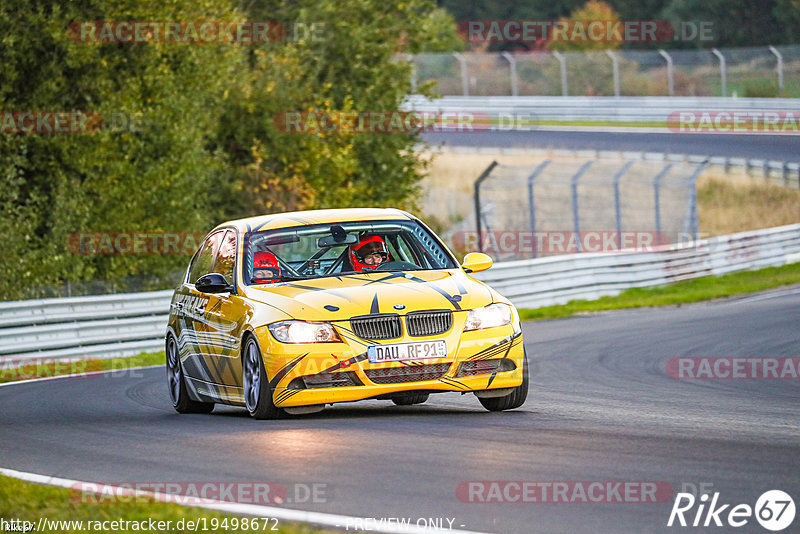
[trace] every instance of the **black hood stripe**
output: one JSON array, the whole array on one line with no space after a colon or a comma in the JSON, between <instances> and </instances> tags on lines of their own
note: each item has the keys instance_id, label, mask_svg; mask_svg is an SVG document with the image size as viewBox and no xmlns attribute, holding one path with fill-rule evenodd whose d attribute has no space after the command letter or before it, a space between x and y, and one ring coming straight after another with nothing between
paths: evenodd
<instances>
[{"instance_id":1,"label":"black hood stripe","mask_svg":"<svg viewBox=\"0 0 800 534\"><path fill-rule=\"evenodd\" d=\"M269 383L271 388L274 389L277 385L298 363L310 353L306 353L296 358L288 363L276 373L275 377Z\"/></svg>"}]
</instances>

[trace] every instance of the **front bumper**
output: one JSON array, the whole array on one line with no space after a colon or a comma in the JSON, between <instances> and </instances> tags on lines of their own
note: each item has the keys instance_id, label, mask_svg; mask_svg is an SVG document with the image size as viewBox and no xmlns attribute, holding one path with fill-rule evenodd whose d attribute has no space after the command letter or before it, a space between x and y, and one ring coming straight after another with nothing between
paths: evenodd
<instances>
[{"instance_id":1,"label":"front bumper","mask_svg":"<svg viewBox=\"0 0 800 534\"><path fill-rule=\"evenodd\" d=\"M271 387L275 405L281 407L295 407L355 401L410 391L443 391L470 392L521 386L524 354L522 336L517 324L469 332L456 331L447 335L448 356L440 359L376 364L367 362L366 349L358 353L359 348L346 343L303 345L280 344L281 353L266 354L264 360ZM334 386L326 387L326 383L338 383Z\"/></svg>"}]
</instances>

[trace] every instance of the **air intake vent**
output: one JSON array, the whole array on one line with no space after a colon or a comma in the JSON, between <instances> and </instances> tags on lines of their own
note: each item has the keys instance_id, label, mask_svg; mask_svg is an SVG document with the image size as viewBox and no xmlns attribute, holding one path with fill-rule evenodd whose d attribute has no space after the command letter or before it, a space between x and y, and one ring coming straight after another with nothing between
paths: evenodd
<instances>
[{"instance_id":1,"label":"air intake vent","mask_svg":"<svg viewBox=\"0 0 800 534\"><path fill-rule=\"evenodd\" d=\"M375 369L369 369L364 371L368 378L374 383L381 384L402 383L432 380L436 380L442 377L449 369L452 363L442 363L440 364L416 365L411 366Z\"/></svg>"},{"instance_id":2,"label":"air intake vent","mask_svg":"<svg viewBox=\"0 0 800 534\"><path fill-rule=\"evenodd\" d=\"M459 377L486 374L509 371L516 369L516 364L511 360L504 357L499 359L480 360L466 361L461 363L455 376Z\"/></svg>"},{"instance_id":3,"label":"air intake vent","mask_svg":"<svg viewBox=\"0 0 800 534\"><path fill-rule=\"evenodd\" d=\"M432 310L430 311L415 312L409 313L406 317L406 325L410 336L418 337L425 336L438 335L447 331L451 328L453 319L451 310Z\"/></svg>"},{"instance_id":4,"label":"air intake vent","mask_svg":"<svg viewBox=\"0 0 800 534\"><path fill-rule=\"evenodd\" d=\"M335 373L321 373L295 378L287 387L287 389L307 389L337 387L360 386L362 384L355 372L337 372Z\"/></svg>"},{"instance_id":5,"label":"air intake vent","mask_svg":"<svg viewBox=\"0 0 800 534\"><path fill-rule=\"evenodd\" d=\"M374 315L357 317L351 318L351 325L354 332L358 337L368 340L378 340L395 339L401 337L402 333L400 317L394 313L387 315Z\"/></svg>"}]
</instances>

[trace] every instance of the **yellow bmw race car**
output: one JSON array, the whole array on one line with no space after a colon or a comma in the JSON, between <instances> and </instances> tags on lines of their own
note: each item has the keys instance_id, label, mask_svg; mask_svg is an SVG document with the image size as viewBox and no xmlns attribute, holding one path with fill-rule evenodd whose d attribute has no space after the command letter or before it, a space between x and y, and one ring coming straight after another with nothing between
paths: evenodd
<instances>
[{"instance_id":1,"label":"yellow bmw race car","mask_svg":"<svg viewBox=\"0 0 800 534\"><path fill-rule=\"evenodd\" d=\"M425 402L431 392L473 392L485 408L494 412L521 407L527 396L529 377L518 313L508 300L468 274L488 269L493 261L486 254L469 253L461 266L436 235L416 217L397 209L337 209L267 215L225 223L212 230L190 261L182 283L172 298L166 336L167 375L172 403L179 413L209 413L217 402L245 407L254 418L263 419L319 411L329 404L367 399L388 399L401 406Z\"/></svg>"}]
</instances>

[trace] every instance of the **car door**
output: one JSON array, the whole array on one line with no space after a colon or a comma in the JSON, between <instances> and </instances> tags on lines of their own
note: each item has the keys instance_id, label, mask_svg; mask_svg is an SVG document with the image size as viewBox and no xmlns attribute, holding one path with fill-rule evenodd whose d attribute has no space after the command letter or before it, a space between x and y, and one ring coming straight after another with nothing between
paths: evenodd
<instances>
[{"instance_id":1,"label":"car door","mask_svg":"<svg viewBox=\"0 0 800 534\"><path fill-rule=\"evenodd\" d=\"M176 296L175 303L177 313L180 318L181 329L179 343L179 349L182 355L182 363L184 372L187 377L207 381L213 381L213 376L209 371L204 360L204 354L208 352L208 329L204 317L209 300L209 296L196 290L195 283L200 277L212 271L215 259L224 231L218 231L211 234L205 239L192 261L188 274Z\"/></svg>"},{"instance_id":2,"label":"car door","mask_svg":"<svg viewBox=\"0 0 800 534\"><path fill-rule=\"evenodd\" d=\"M226 292L206 295L208 299L204 317L207 337L209 341L204 346L204 359L217 384L238 388L242 387L241 364L239 358L239 348L244 320L244 306L240 296ZM222 274L230 286L236 286L235 273L237 242L237 233L231 229L226 231L220 242L211 272ZM232 395L233 391L225 391L222 395Z\"/></svg>"}]
</instances>

